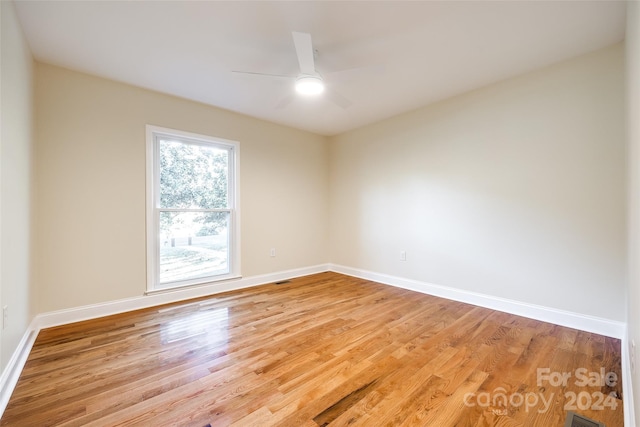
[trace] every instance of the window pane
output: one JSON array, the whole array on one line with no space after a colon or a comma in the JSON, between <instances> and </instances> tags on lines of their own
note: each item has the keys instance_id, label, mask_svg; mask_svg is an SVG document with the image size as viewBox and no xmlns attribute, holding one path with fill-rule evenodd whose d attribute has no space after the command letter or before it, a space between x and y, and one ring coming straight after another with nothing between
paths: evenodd
<instances>
[{"instance_id":1,"label":"window pane","mask_svg":"<svg viewBox=\"0 0 640 427\"><path fill-rule=\"evenodd\" d=\"M214 146L194 144L162 139L159 142L160 168L160 208L189 209L205 209L228 208L228 203L227 191L228 187L228 150Z\"/></svg>"},{"instance_id":2,"label":"window pane","mask_svg":"<svg viewBox=\"0 0 640 427\"><path fill-rule=\"evenodd\" d=\"M229 223L229 212L221 212L195 213L191 212L160 212L160 284L172 282L187 280L229 273L229 241L228 237Z\"/></svg>"}]
</instances>

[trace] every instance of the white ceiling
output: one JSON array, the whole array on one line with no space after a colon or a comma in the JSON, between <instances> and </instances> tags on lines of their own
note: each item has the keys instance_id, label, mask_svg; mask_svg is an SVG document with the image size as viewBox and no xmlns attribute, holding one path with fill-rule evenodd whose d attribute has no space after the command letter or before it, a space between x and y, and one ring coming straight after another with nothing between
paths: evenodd
<instances>
[{"instance_id":1,"label":"white ceiling","mask_svg":"<svg viewBox=\"0 0 640 427\"><path fill-rule=\"evenodd\" d=\"M193 100L324 135L333 135L556 62L623 41L625 25L625 2L613 1L307 1L292 2L148 1L47 1L16 1L17 11L34 56L37 60ZM313 99L296 97L285 109L276 106L293 92L292 80L234 73L239 70L296 76L298 68L291 31L310 32L316 51L316 66L331 89L352 102L346 110L335 104L325 95ZM343 73L331 72L354 69Z\"/></svg>"}]
</instances>

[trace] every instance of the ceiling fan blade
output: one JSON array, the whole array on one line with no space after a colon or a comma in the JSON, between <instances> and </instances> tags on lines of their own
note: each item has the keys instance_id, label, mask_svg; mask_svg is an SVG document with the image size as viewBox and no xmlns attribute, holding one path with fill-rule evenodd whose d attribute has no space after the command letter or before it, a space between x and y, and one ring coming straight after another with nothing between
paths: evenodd
<instances>
[{"instance_id":1,"label":"ceiling fan blade","mask_svg":"<svg viewBox=\"0 0 640 427\"><path fill-rule=\"evenodd\" d=\"M325 91L327 98L335 104L344 109L345 109L349 108L352 104L352 102L337 92L329 88L328 87Z\"/></svg>"},{"instance_id":2,"label":"ceiling fan blade","mask_svg":"<svg viewBox=\"0 0 640 427\"><path fill-rule=\"evenodd\" d=\"M248 71L232 70L233 73L260 76L278 78L294 79L297 76L287 75L276 74L264 73L254 72Z\"/></svg>"},{"instance_id":3,"label":"ceiling fan blade","mask_svg":"<svg viewBox=\"0 0 640 427\"><path fill-rule=\"evenodd\" d=\"M295 47L301 73L304 74L312 75L316 74L314 60L314 53L310 33L292 32Z\"/></svg>"}]
</instances>

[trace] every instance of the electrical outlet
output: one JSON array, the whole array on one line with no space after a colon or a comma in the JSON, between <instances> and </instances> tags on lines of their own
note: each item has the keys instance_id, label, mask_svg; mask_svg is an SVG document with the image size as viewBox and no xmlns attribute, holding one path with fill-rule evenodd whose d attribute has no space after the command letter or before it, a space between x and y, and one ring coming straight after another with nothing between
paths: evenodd
<instances>
[{"instance_id":1,"label":"electrical outlet","mask_svg":"<svg viewBox=\"0 0 640 427\"><path fill-rule=\"evenodd\" d=\"M270 251L270 257L275 257L276 255L276 250L275 248L271 248Z\"/></svg>"},{"instance_id":2,"label":"electrical outlet","mask_svg":"<svg viewBox=\"0 0 640 427\"><path fill-rule=\"evenodd\" d=\"M400 261L405 261L407 260L407 256L406 251L401 251L400 254Z\"/></svg>"},{"instance_id":3,"label":"electrical outlet","mask_svg":"<svg viewBox=\"0 0 640 427\"><path fill-rule=\"evenodd\" d=\"M9 306L5 305L2 310L3 315L2 324L2 329L6 329L6 328L8 324L8 307Z\"/></svg>"}]
</instances>

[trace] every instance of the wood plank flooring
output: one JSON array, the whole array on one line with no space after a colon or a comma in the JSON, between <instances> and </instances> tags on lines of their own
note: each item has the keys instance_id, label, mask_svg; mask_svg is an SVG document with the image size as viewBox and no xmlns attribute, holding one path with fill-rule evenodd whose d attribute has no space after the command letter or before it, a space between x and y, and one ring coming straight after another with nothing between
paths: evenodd
<instances>
[{"instance_id":1,"label":"wood plank flooring","mask_svg":"<svg viewBox=\"0 0 640 427\"><path fill-rule=\"evenodd\" d=\"M274 284L43 330L38 337L0 424L15 426L275 426L564 426L565 405L574 406L574 411L605 423L607 427L623 427L620 355L620 341L613 339L333 273L323 273ZM594 375L613 372L619 381L605 384ZM559 381L561 373L571 374L567 381ZM544 379L537 369L547 369Z\"/></svg>"}]
</instances>

